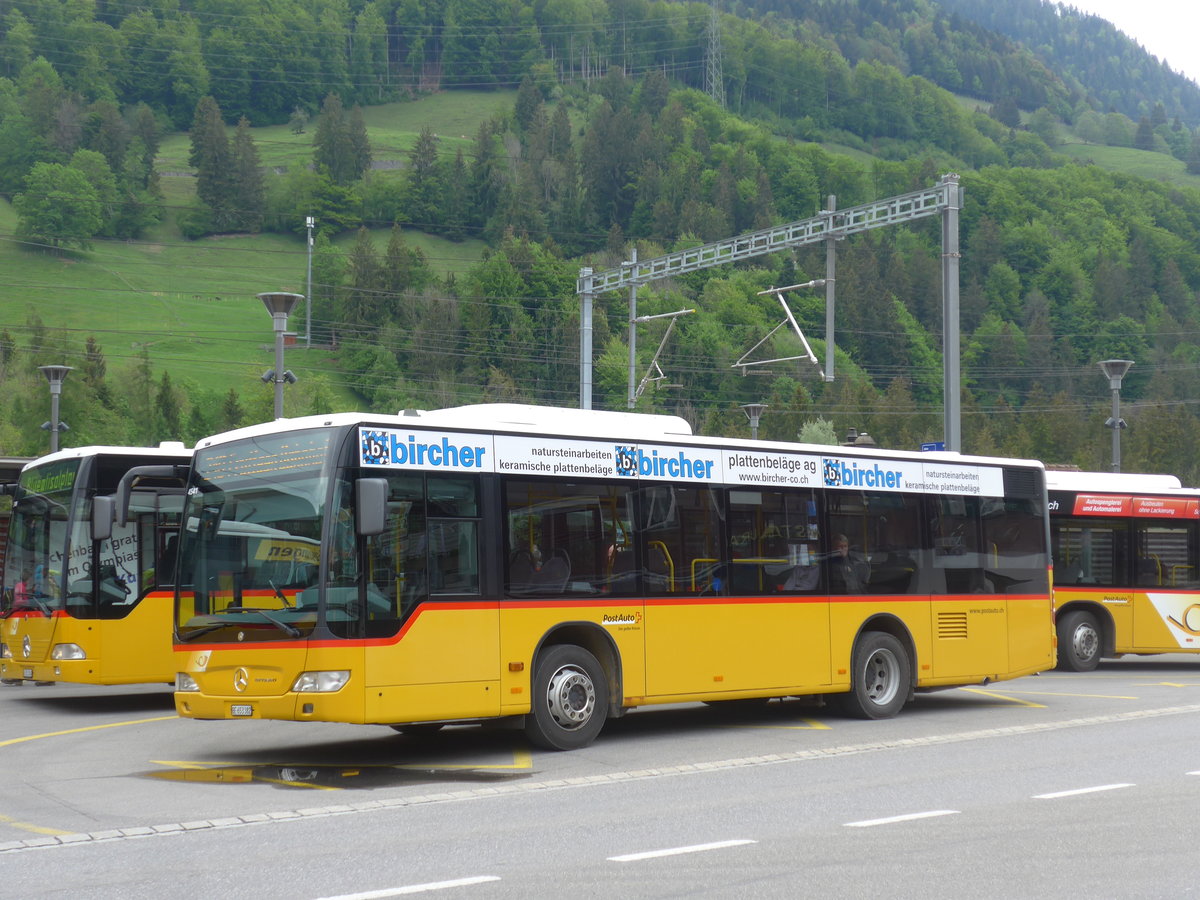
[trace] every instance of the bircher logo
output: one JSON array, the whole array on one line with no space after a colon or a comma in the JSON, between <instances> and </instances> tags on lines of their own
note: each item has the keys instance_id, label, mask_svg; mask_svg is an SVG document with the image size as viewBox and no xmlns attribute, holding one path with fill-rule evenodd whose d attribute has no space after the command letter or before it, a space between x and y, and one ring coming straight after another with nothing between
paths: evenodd
<instances>
[{"instance_id":1,"label":"bircher logo","mask_svg":"<svg viewBox=\"0 0 1200 900\"><path fill-rule=\"evenodd\" d=\"M678 480L707 481L713 478L714 459L706 458L703 451L687 450L679 448L664 448L661 454L658 448L649 448L649 452L637 446L615 445L615 469L619 476Z\"/></svg>"},{"instance_id":2,"label":"bircher logo","mask_svg":"<svg viewBox=\"0 0 1200 900\"><path fill-rule=\"evenodd\" d=\"M845 461L827 458L824 462L824 484L830 487L854 487L898 489L904 486L903 472L896 469L885 469L877 463L868 461L861 465L858 461Z\"/></svg>"},{"instance_id":3,"label":"bircher logo","mask_svg":"<svg viewBox=\"0 0 1200 900\"><path fill-rule=\"evenodd\" d=\"M395 432L360 429L360 459L363 466L390 466L425 469L445 469L460 470L483 469L489 450L486 445L477 445L478 438L473 436L431 433Z\"/></svg>"},{"instance_id":4,"label":"bircher logo","mask_svg":"<svg viewBox=\"0 0 1200 900\"><path fill-rule=\"evenodd\" d=\"M607 625L640 625L641 615L640 611L631 613L605 613L602 617L602 624Z\"/></svg>"},{"instance_id":5,"label":"bircher logo","mask_svg":"<svg viewBox=\"0 0 1200 900\"><path fill-rule=\"evenodd\" d=\"M360 446L363 465L386 465L390 460L389 443L385 434L378 432L365 430L361 432Z\"/></svg>"},{"instance_id":6,"label":"bircher logo","mask_svg":"<svg viewBox=\"0 0 1200 900\"><path fill-rule=\"evenodd\" d=\"M638 474L638 453L635 447L617 445L615 449L615 466L618 476L633 477Z\"/></svg>"}]
</instances>

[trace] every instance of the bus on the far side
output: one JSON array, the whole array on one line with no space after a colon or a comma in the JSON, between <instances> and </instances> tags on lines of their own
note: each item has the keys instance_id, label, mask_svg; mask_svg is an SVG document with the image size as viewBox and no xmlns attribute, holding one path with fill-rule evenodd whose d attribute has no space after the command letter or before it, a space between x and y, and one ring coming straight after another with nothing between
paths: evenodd
<instances>
[{"instance_id":1,"label":"bus on the far side","mask_svg":"<svg viewBox=\"0 0 1200 900\"><path fill-rule=\"evenodd\" d=\"M1200 652L1200 491L1182 488L1175 476L1048 470L1047 475L1053 558L1059 669L1087 672L1096 668L1102 658L1134 654Z\"/></svg>"},{"instance_id":2,"label":"bus on the far side","mask_svg":"<svg viewBox=\"0 0 1200 900\"><path fill-rule=\"evenodd\" d=\"M155 447L84 447L58 451L25 465L17 482L3 487L14 498L0 597L0 680L7 685L66 682L107 685L174 681L171 629L172 594L177 538L190 454L181 443L165 443Z\"/></svg>"}]
</instances>

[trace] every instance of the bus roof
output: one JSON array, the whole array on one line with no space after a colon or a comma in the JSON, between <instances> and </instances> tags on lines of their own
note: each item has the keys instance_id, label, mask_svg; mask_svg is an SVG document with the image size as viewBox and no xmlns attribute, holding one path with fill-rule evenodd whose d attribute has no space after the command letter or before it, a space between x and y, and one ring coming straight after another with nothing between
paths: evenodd
<instances>
[{"instance_id":1,"label":"bus roof","mask_svg":"<svg viewBox=\"0 0 1200 900\"><path fill-rule=\"evenodd\" d=\"M610 439L779 452L803 451L827 455L900 458L927 462L1005 464L1043 468L1041 461L965 455L949 451L932 452L896 450L873 446L807 445L798 443L696 435L687 421L679 416L500 403L467 405L436 410L405 410L396 415L353 412L274 420L207 437L196 444L198 450L236 440L305 429L350 427L357 425L458 430L474 432L542 435L606 440Z\"/></svg>"},{"instance_id":2,"label":"bus roof","mask_svg":"<svg viewBox=\"0 0 1200 900\"><path fill-rule=\"evenodd\" d=\"M1181 481L1173 475L1159 474L1100 472L1086 472L1070 470L1048 470L1046 474L1047 489L1079 492L1132 494L1137 493L1175 491L1182 489Z\"/></svg>"},{"instance_id":3,"label":"bus roof","mask_svg":"<svg viewBox=\"0 0 1200 900\"><path fill-rule=\"evenodd\" d=\"M63 449L29 461L21 470L25 471L46 464L66 460L88 458L100 455L119 456L127 456L133 459L150 461L189 458L193 453L181 442L161 442L157 447L145 447L96 445Z\"/></svg>"}]
</instances>

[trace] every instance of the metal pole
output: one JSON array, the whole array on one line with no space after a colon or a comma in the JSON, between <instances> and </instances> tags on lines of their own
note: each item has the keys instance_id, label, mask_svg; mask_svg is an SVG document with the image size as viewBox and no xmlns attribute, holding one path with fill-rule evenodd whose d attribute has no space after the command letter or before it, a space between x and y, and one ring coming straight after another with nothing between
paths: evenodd
<instances>
[{"instance_id":1,"label":"metal pole","mask_svg":"<svg viewBox=\"0 0 1200 900\"><path fill-rule=\"evenodd\" d=\"M275 369L263 375L263 381L274 381L274 413L276 419L283 418L283 386L285 382L295 382L295 375L284 370L284 336L286 331L288 315L301 298L300 294L280 292L268 292L257 295L272 316L275 341Z\"/></svg>"},{"instance_id":2,"label":"metal pole","mask_svg":"<svg viewBox=\"0 0 1200 900\"><path fill-rule=\"evenodd\" d=\"M305 335L307 348L311 348L311 322L312 300L312 265L314 217L308 215L306 219L307 237L307 269L306 322Z\"/></svg>"},{"instance_id":3,"label":"metal pole","mask_svg":"<svg viewBox=\"0 0 1200 900\"><path fill-rule=\"evenodd\" d=\"M630 287L629 318L629 337L628 341L629 349L627 408L633 409L636 401L636 330L637 308L637 282L631 282ZM637 247L633 246L630 265L636 266L637 260Z\"/></svg>"},{"instance_id":4,"label":"metal pole","mask_svg":"<svg viewBox=\"0 0 1200 900\"><path fill-rule=\"evenodd\" d=\"M1113 427L1112 448L1112 471L1117 473L1121 472L1120 449L1120 440L1121 424L1119 404L1120 389L1119 385L1112 388L1112 419L1114 423Z\"/></svg>"},{"instance_id":5,"label":"metal pole","mask_svg":"<svg viewBox=\"0 0 1200 900\"><path fill-rule=\"evenodd\" d=\"M59 448L59 421L60 399L62 388L62 384L61 380L55 380L50 383L51 401L51 417L50 440L50 448L51 452L56 452Z\"/></svg>"},{"instance_id":6,"label":"metal pole","mask_svg":"<svg viewBox=\"0 0 1200 900\"><path fill-rule=\"evenodd\" d=\"M591 410L592 406L592 309L593 305L592 270L589 266L580 269L580 275L584 288L581 294L580 360L580 408Z\"/></svg>"},{"instance_id":7,"label":"metal pole","mask_svg":"<svg viewBox=\"0 0 1200 900\"><path fill-rule=\"evenodd\" d=\"M944 441L946 450L961 452L960 340L959 261L959 210L962 204L962 190L958 182L958 174L943 175L942 183L947 191L947 202L942 214L942 250L944 355Z\"/></svg>"},{"instance_id":8,"label":"metal pole","mask_svg":"<svg viewBox=\"0 0 1200 900\"><path fill-rule=\"evenodd\" d=\"M826 363L824 371L825 382L834 382L835 366L835 286L836 240L832 235L826 241L826 268L825 283L826 305ZM836 209L836 196L831 194L827 198L827 210L830 215L830 234L833 228L833 214Z\"/></svg>"},{"instance_id":9,"label":"metal pole","mask_svg":"<svg viewBox=\"0 0 1200 900\"><path fill-rule=\"evenodd\" d=\"M45 423L42 427L50 431L50 452L56 452L59 448L59 436L60 430L66 430L60 420L60 399L63 381L69 372L73 371L73 367L62 365L47 365L38 367L49 383L51 398L51 417L49 422Z\"/></svg>"},{"instance_id":10,"label":"metal pole","mask_svg":"<svg viewBox=\"0 0 1200 900\"><path fill-rule=\"evenodd\" d=\"M286 330L287 314L273 314L275 345L274 409L274 413L276 420L283 417L284 334Z\"/></svg>"}]
</instances>

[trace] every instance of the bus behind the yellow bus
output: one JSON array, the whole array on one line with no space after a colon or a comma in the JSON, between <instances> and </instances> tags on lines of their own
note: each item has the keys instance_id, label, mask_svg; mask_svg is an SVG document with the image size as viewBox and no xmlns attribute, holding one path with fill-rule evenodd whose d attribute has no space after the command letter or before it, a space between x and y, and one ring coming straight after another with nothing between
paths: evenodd
<instances>
[{"instance_id":1,"label":"bus behind the yellow bus","mask_svg":"<svg viewBox=\"0 0 1200 900\"><path fill-rule=\"evenodd\" d=\"M175 670L171 638L172 582L175 548L190 455L181 443L166 443L154 448L93 446L59 451L25 465L16 483L5 486L13 501L0 604L0 678L6 684L70 682L107 685L149 682L173 683Z\"/></svg>"},{"instance_id":2,"label":"bus behind the yellow bus","mask_svg":"<svg viewBox=\"0 0 1200 900\"><path fill-rule=\"evenodd\" d=\"M543 748L569 749L592 741L607 718L653 704L820 695L860 717L893 716L916 691L1007 679L1054 666L1044 469L1039 462L697 437L681 417L486 404L390 417L344 414L271 422L199 442L184 514L175 631L178 664L176 707L182 717L376 723L400 729L507 717ZM249 544L255 528L320 548L319 564L285 586L270 577Z\"/></svg>"},{"instance_id":3,"label":"bus behind the yellow bus","mask_svg":"<svg viewBox=\"0 0 1200 900\"><path fill-rule=\"evenodd\" d=\"M1200 491L1181 488L1175 476L1067 471L1049 471L1048 479L1060 669L1093 671L1103 657L1200 651Z\"/></svg>"}]
</instances>

